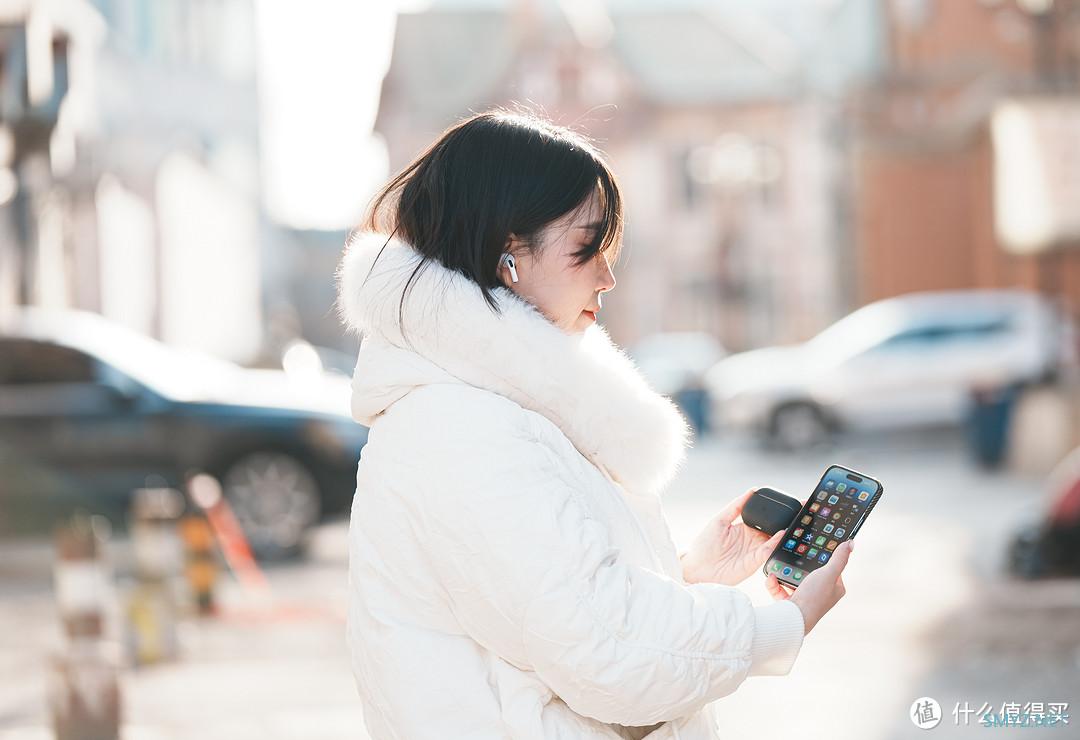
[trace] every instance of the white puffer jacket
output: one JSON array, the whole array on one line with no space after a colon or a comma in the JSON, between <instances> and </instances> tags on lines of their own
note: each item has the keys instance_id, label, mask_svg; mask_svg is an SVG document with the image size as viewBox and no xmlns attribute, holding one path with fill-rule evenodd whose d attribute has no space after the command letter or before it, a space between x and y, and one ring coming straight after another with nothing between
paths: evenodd
<instances>
[{"instance_id":1,"label":"white puffer jacket","mask_svg":"<svg viewBox=\"0 0 1080 740\"><path fill-rule=\"evenodd\" d=\"M652 391L599 324L581 334L567 335L509 289L495 289L504 314L494 314L471 279L429 262L403 301L405 338L398 319L402 290L420 257L409 244L368 233L350 240L339 274L340 306L347 323L364 334L353 381L352 414L371 430L359 464L350 527L348 645L369 733L375 739L637 738L694 740L720 737L711 703L735 690L750 675L788 673L801 646L804 626L800 608L786 600L756 608L740 589L717 584L686 585L659 495L685 456L687 425L671 402Z\"/></svg>"}]
</instances>

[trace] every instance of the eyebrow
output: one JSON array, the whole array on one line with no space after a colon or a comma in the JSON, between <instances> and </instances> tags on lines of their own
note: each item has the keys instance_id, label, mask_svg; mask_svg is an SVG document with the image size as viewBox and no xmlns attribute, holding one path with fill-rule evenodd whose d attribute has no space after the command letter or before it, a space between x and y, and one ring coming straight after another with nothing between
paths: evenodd
<instances>
[{"instance_id":1,"label":"eyebrow","mask_svg":"<svg viewBox=\"0 0 1080 740\"><path fill-rule=\"evenodd\" d=\"M590 224L578 226L577 229L590 230L597 231L603 226L603 222L595 222Z\"/></svg>"}]
</instances>

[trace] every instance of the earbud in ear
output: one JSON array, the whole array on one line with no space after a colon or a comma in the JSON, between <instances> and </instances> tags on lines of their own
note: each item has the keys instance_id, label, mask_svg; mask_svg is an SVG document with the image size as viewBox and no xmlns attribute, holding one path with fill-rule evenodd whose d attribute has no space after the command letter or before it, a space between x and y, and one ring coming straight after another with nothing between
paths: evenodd
<instances>
[{"instance_id":1,"label":"earbud in ear","mask_svg":"<svg viewBox=\"0 0 1080 740\"><path fill-rule=\"evenodd\" d=\"M508 268L510 272L513 284L518 282L518 275L516 271L516 263L513 255L506 253L502 256L501 260Z\"/></svg>"}]
</instances>

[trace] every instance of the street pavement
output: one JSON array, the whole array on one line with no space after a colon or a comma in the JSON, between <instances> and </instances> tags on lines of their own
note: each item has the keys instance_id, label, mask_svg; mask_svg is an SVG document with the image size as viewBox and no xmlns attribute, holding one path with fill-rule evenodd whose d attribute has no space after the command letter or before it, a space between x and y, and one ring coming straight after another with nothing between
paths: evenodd
<instances>
[{"instance_id":1,"label":"street pavement","mask_svg":"<svg viewBox=\"0 0 1080 740\"><path fill-rule=\"evenodd\" d=\"M956 705L1000 711L1002 702L1065 701L1073 708L1080 694L1080 581L1014 582L1003 574L1005 546L1018 525L1038 518L1047 502L1042 480L1013 474L983 472L969 461L961 438L952 431L846 440L831 447L798 454L769 453L747 439L699 440L665 497L665 508L676 542L683 547L725 503L751 487L767 485L805 499L828 464L840 463L883 480L886 494L862 530L844 577L848 595L810 633L789 676L752 678L720 702L722 723L730 738L811 738L885 740L924 736L909 718L913 701L926 695L939 701L944 717L932 733L944 738L965 737L984 731L974 717L954 719ZM272 603L254 603L233 579L226 577L219 592L225 618L181 620L179 632L182 659L170 664L123 670L124 740L367 738L344 643L347 553L344 521L319 528L305 561L266 568L273 595ZM0 543L0 740L48 739L47 658L60 642L50 574L51 548L47 541L22 540ZM132 584L130 543L119 541L110 546L119 596ZM759 572L740 585L757 604L770 601ZM1042 731L1054 738L1080 738L1080 717ZM118 612L113 613L113 636L120 638ZM1012 735L1024 729L997 729Z\"/></svg>"}]
</instances>

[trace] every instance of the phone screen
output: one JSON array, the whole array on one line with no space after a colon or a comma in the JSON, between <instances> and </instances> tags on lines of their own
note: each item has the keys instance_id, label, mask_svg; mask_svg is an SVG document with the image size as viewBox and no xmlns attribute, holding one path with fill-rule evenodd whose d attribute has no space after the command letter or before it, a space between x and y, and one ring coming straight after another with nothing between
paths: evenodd
<instances>
[{"instance_id":1,"label":"phone screen","mask_svg":"<svg viewBox=\"0 0 1080 740\"><path fill-rule=\"evenodd\" d=\"M764 566L765 574L774 573L780 581L796 586L811 572L825 565L838 545L847 539L852 538L882 493L882 486L877 480L840 466L830 466Z\"/></svg>"}]
</instances>

